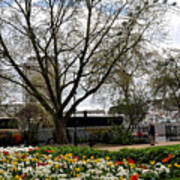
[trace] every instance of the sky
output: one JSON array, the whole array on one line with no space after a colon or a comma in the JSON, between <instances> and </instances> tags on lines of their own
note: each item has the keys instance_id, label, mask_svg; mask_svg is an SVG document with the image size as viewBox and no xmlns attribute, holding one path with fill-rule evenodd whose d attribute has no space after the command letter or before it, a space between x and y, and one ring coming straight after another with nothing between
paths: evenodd
<instances>
[{"instance_id":1,"label":"sky","mask_svg":"<svg viewBox=\"0 0 180 180\"><path fill-rule=\"evenodd\" d=\"M172 42L173 40L172 46L176 48L180 48L180 15L179 17L176 15L174 15L171 22L172 24Z\"/></svg>"},{"instance_id":2,"label":"sky","mask_svg":"<svg viewBox=\"0 0 180 180\"><path fill-rule=\"evenodd\" d=\"M169 35L171 36L172 40L168 45L168 46L176 48L180 48L180 1L178 0L168 0L168 1L170 4L174 2L175 2L178 4L173 8L174 12L170 11L171 12L167 15L168 17L168 25L170 30Z\"/></svg>"}]
</instances>

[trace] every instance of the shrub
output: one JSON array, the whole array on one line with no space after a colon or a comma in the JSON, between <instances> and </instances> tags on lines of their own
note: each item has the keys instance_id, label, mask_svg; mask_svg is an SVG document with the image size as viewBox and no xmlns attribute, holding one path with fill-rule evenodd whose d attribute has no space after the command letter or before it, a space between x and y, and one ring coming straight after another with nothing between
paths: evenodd
<instances>
[{"instance_id":1,"label":"shrub","mask_svg":"<svg viewBox=\"0 0 180 180\"><path fill-rule=\"evenodd\" d=\"M98 131L94 134L92 136L91 141L93 138L93 141L97 143L114 144L122 144L120 145L135 144L148 143L149 141L147 136L145 136L139 137L133 134L132 131L129 130L122 125L120 126L113 126L109 129L104 130L102 131Z\"/></svg>"}]
</instances>

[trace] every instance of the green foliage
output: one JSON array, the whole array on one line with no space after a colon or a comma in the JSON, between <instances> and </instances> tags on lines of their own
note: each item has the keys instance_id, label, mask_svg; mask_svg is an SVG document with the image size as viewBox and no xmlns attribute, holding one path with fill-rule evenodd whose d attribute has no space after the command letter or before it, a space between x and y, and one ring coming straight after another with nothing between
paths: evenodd
<instances>
[{"instance_id":1,"label":"green foliage","mask_svg":"<svg viewBox=\"0 0 180 180\"><path fill-rule=\"evenodd\" d=\"M29 145L30 144L37 144L38 140L37 139L38 137L37 132L38 134L38 129L40 125L40 124L45 125L51 125L49 124L53 121L51 120L50 119L48 114L45 110L40 104L36 103L28 103L30 104L26 104L16 115L20 121L21 128L23 129L25 136L25 138Z\"/></svg>"},{"instance_id":2,"label":"green foliage","mask_svg":"<svg viewBox=\"0 0 180 180\"><path fill-rule=\"evenodd\" d=\"M98 136L95 137L100 138L101 142L107 143L110 144L119 144L123 145L128 144L132 144L134 143L134 139L135 139L132 133L125 128L123 127L125 126L113 126L112 128L106 131L102 132L96 135Z\"/></svg>"},{"instance_id":3,"label":"green foliage","mask_svg":"<svg viewBox=\"0 0 180 180\"><path fill-rule=\"evenodd\" d=\"M179 89L180 75L180 70L179 59L178 55L175 56L175 52L172 51L174 50L171 50L171 53L174 53L174 57L173 58L170 54L169 57L169 59L163 60L157 59L159 60L155 62L155 67L153 72L151 75L151 79L150 84L152 88L154 97L155 96L158 95L158 97L161 97L165 105L169 108L169 107L178 108L180 107L179 99L180 99Z\"/></svg>"},{"instance_id":4,"label":"green foliage","mask_svg":"<svg viewBox=\"0 0 180 180\"><path fill-rule=\"evenodd\" d=\"M110 113L116 114L116 113L120 114L124 114L125 117L123 122L130 127L127 128L133 128L133 127L138 125L145 117L146 113L148 109L147 102L147 97L146 97L141 94L140 95L137 91L135 94L135 91L133 96L129 95L124 99L125 98L122 98L117 101L115 106L110 108Z\"/></svg>"},{"instance_id":5,"label":"green foliage","mask_svg":"<svg viewBox=\"0 0 180 180\"><path fill-rule=\"evenodd\" d=\"M118 126L117 125L113 125L112 127L102 130L98 130L94 133L91 136L90 134L90 139L83 138L79 140L82 140L77 142L82 142L91 143L91 142L95 144L98 143L112 144L125 145L134 144L147 143L149 142L147 137L143 136L144 137L138 137L132 133L132 131L126 128L122 125Z\"/></svg>"}]
</instances>

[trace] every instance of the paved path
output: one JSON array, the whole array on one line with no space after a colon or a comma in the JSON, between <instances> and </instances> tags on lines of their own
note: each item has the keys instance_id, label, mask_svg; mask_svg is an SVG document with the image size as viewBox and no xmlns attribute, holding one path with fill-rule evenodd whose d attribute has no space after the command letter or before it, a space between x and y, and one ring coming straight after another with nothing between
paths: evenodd
<instances>
[{"instance_id":1,"label":"paved path","mask_svg":"<svg viewBox=\"0 0 180 180\"><path fill-rule=\"evenodd\" d=\"M130 145L114 146L108 146L98 145L94 146L95 149L106 150L113 151L117 151L124 148L138 149L151 147L153 147L148 144L141 144L139 145ZM160 146L173 145L180 144L180 141L173 141L169 142L160 142L154 145L156 146Z\"/></svg>"}]
</instances>

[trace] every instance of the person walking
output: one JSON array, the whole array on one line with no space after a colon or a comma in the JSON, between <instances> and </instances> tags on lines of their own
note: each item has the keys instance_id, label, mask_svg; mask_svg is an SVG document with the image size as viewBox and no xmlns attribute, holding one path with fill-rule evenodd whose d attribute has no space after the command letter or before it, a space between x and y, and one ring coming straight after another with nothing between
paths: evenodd
<instances>
[{"instance_id":1,"label":"person walking","mask_svg":"<svg viewBox=\"0 0 180 180\"><path fill-rule=\"evenodd\" d=\"M149 122L148 133L149 137L150 145L153 145L151 146L155 145L155 128L154 124L150 121Z\"/></svg>"}]
</instances>

